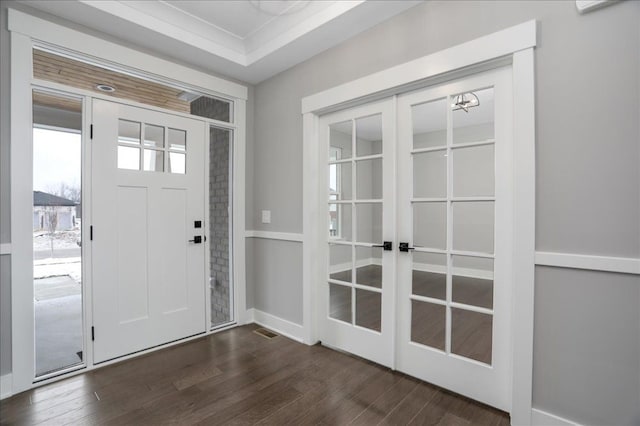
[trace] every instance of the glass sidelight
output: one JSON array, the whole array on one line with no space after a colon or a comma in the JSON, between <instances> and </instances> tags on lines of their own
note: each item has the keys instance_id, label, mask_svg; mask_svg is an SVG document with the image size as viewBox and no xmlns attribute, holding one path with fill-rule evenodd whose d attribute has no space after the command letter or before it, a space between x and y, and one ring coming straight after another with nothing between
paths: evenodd
<instances>
[{"instance_id":1,"label":"glass sidelight","mask_svg":"<svg viewBox=\"0 0 640 426\"><path fill-rule=\"evenodd\" d=\"M211 299L211 328L217 327L233 321L233 291L231 270L232 266L230 252L231 225L230 208L232 198L231 189L231 162L233 157L232 146L232 130L210 127L209 165L209 247L210 251L209 284ZM169 138L172 149L185 151L184 136L176 130L170 129Z\"/></svg>"},{"instance_id":2,"label":"glass sidelight","mask_svg":"<svg viewBox=\"0 0 640 426\"><path fill-rule=\"evenodd\" d=\"M35 341L35 366L36 378L42 379L71 368L84 365L85 357L83 330L83 296L82 219L82 100L55 94L33 91L33 273Z\"/></svg>"}]
</instances>

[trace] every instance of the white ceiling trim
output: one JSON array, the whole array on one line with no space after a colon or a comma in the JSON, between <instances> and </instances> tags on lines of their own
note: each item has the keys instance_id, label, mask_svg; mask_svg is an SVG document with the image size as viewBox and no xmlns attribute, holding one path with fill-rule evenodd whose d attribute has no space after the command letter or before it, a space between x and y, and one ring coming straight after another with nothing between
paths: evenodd
<instances>
[{"instance_id":1,"label":"white ceiling trim","mask_svg":"<svg viewBox=\"0 0 640 426\"><path fill-rule=\"evenodd\" d=\"M241 81L256 84L271 77L388 19L422 2L422 0L361 0L311 1L294 13L287 14L284 8L276 18L259 14L248 2L185 1L182 8L179 1L107 0L103 1L87 0L22 0L23 4L114 38L115 42L131 48L138 49L206 71L228 76Z\"/></svg>"},{"instance_id":2,"label":"white ceiling trim","mask_svg":"<svg viewBox=\"0 0 640 426\"><path fill-rule=\"evenodd\" d=\"M175 13L175 8L171 20L166 12L157 7L162 3L152 2L144 2L149 4L146 8L152 9L144 12L136 8L137 2L130 4L123 3L119 1L105 1L79 0L79 2L118 18L122 19L177 40L241 65L247 66L245 51L243 42L215 25L207 25L212 37L204 37L198 33L186 30L172 23L177 18L187 18L189 27L195 30L199 29L204 23L183 12ZM151 11L168 17L162 19L150 14Z\"/></svg>"},{"instance_id":3,"label":"white ceiling trim","mask_svg":"<svg viewBox=\"0 0 640 426\"><path fill-rule=\"evenodd\" d=\"M273 36L274 30L278 27L283 27L288 25L283 21L287 18L291 19L291 16L280 18L275 25L264 26L244 41L247 49L247 65L250 65L292 42L353 9L362 4L365 0L357 1L338 1L327 7L303 21L278 35ZM322 2L310 3L313 4L321 4Z\"/></svg>"},{"instance_id":4,"label":"white ceiling trim","mask_svg":"<svg viewBox=\"0 0 640 426\"><path fill-rule=\"evenodd\" d=\"M104 1L86 0L78 0L79 2L121 19L125 20L195 47L243 66L249 66L290 43L353 9L367 0L345 0L330 2L310 2L308 6L317 10L309 16L298 23L295 15L284 15L274 17L244 38L193 15L166 2L108 0Z\"/></svg>"}]
</instances>

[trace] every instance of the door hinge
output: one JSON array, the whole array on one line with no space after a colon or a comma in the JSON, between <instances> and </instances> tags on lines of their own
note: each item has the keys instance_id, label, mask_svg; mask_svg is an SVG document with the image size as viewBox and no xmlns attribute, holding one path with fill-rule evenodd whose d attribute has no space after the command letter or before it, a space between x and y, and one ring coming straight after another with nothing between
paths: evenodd
<instances>
[{"instance_id":1,"label":"door hinge","mask_svg":"<svg viewBox=\"0 0 640 426\"><path fill-rule=\"evenodd\" d=\"M93 124L91 124L90 127L90 139L93 139Z\"/></svg>"},{"instance_id":2,"label":"door hinge","mask_svg":"<svg viewBox=\"0 0 640 426\"><path fill-rule=\"evenodd\" d=\"M90 229L90 241L94 240L93 239L93 227L91 224Z\"/></svg>"},{"instance_id":3,"label":"door hinge","mask_svg":"<svg viewBox=\"0 0 640 426\"><path fill-rule=\"evenodd\" d=\"M95 341L95 329L93 325L91 328L91 340L94 341Z\"/></svg>"}]
</instances>

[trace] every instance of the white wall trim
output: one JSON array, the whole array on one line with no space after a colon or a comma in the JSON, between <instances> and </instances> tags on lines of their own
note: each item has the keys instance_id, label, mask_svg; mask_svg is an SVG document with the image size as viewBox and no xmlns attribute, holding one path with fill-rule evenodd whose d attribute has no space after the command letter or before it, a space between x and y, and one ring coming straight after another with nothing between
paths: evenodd
<instances>
[{"instance_id":1,"label":"white wall trim","mask_svg":"<svg viewBox=\"0 0 640 426\"><path fill-rule=\"evenodd\" d=\"M287 241L294 242L303 242L303 234L297 233L274 232L270 231L248 230L244 232L246 238L257 238L266 239Z\"/></svg>"},{"instance_id":2,"label":"white wall trim","mask_svg":"<svg viewBox=\"0 0 640 426\"><path fill-rule=\"evenodd\" d=\"M579 424L555 415L535 408L531 410L531 424L534 426L579 426Z\"/></svg>"},{"instance_id":3,"label":"white wall trim","mask_svg":"<svg viewBox=\"0 0 640 426\"><path fill-rule=\"evenodd\" d=\"M302 113L316 112L322 109L395 88L399 88L405 85L430 78L475 64L481 63L512 54L518 51L536 46L536 20L530 21L490 34L387 69L304 98L302 102Z\"/></svg>"},{"instance_id":4,"label":"white wall trim","mask_svg":"<svg viewBox=\"0 0 640 426\"><path fill-rule=\"evenodd\" d=\"M12 248L11 243L3 243L1 244L0 245L0 255L10 255L11 253Z\"/></svg>"},{"instance_id":5,"label":"white wall trim","mask_svg":"<svg viewBox=\"0 0 640 426\"><path fill-rule=\"evenodd\" d=\"M11 397L13 395L12 390L12 375L13 374L10 373L0 376L0 399L3 399Z\"/></svg>"},{"instance_id":6,"label":"white wall trim","mask_svg":"<svg viewBox=\"0 0 640 426\"><path fill-rule=\"evenodd\" d=\"M303 343L304 339L304 328L303 326L253 308L247 310L247 319L253 322L298 342Z\"/></svg>"},{"instance_id":7,"label":"white wall trim","mask_svg":"<svg viewBox=\"0 0 640 426\"><path fill-rule=\"evenodd\" d=\"M640 259L636 258L628 258L588 255L553 252L536 252L535 259L536 265L589 270L598 271L615 272L619 273L640 275Z\"/></svg>"},{"instance_id":8,"label":"white wall trim","mask_svg":"<svg viewBox=\"0 0 640 426\"><path fill-rule=\"evenodd\" d=\"M117 66L122 64L152 76L158 76L177 82L183 82L201 88L206 92L213 90L221 96L247 100L248 94L248 87L190 68L120 45L48 21L13 9L8 9L8 27L10 31L26 35L33 39L58 46L83 54L90 58L95 58L99 57L101 62L108 61Z\"/></svg>"}]
</instances>

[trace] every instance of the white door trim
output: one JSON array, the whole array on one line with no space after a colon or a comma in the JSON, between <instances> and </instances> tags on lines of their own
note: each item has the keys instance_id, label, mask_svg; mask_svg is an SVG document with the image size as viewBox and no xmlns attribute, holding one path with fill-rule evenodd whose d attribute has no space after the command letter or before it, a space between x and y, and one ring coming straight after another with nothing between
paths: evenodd
<instances>
[{"instance_id":1,"label":"white door trim","mask_svg":"<svg viewBox=\"0 0 640 426\"><path fill-rule=\"evenodd\" d=\"M200 88L205 92L215 94L233 101L235 123L221 123L221 127L233 129L234 156L233 161L233 243L234 311L236 324L246 324L245 253L245 163L246 141L246 102L248 89L244 86L124 47L9 8L8 17L11 41L11 190L11 263L12 351L11 393L16 394L36 386L33 382L35 375L33 359L34 349L33 287L25 284L33 281L32 256L32 147L32 88L47 86L56 91L67 91L85 98L83 117L89 117L88 99L89 95L78 90L33 79L32 49L34 45L46 43L51 49L69 52L75 51L77 56L87 55L95 61L108 63L119 69L137 69L142 75L146 74L187 87ZM90 304L85 303L85 327L91 327ZM90 345L86 344L88 362L84 372L93 369ZM89 282L84 295L84 300L91 300L91 290ZM88 124L83 122L83 139L88 140ZM91 197L83 188L83 198L88 201ZM39 381L38 386L60 378ZM202 118L204 123L218 125L210 120ZM85 339L90 343L90 335L85 329ZM91 171L85 166L84 177ZM85 265L84 276L89 276ZM84 184L85 188L90 184L88 180ZM95 52L101 52L99 58Z\"/></svg>"},{"instance_id":2,"label":"white door trim","mask_svg":"<svg viewBox=\"0 0 640 426\"><path fill-rule=\"evenodd\" d=\"M324 221L322 200L318 197L319 162L317 158L318 134L318 119L322 113L400 93L423 86L427 87L434 78L459 72L485 62L503 59L512 65L514 105L513 128L515 181L514 186L514 274L512 330L512 396L511 419L513 424L531 425L533 346L533 301L535 250L535 159L534 48L536 44L536 21L533 20L388 69L307 97L302 99L303 129L303 319L305 342L309 344L317 342L317 328L314 302L322 265L317 262L319 246L324 243Z\"/></svg>"}]
</instances>

